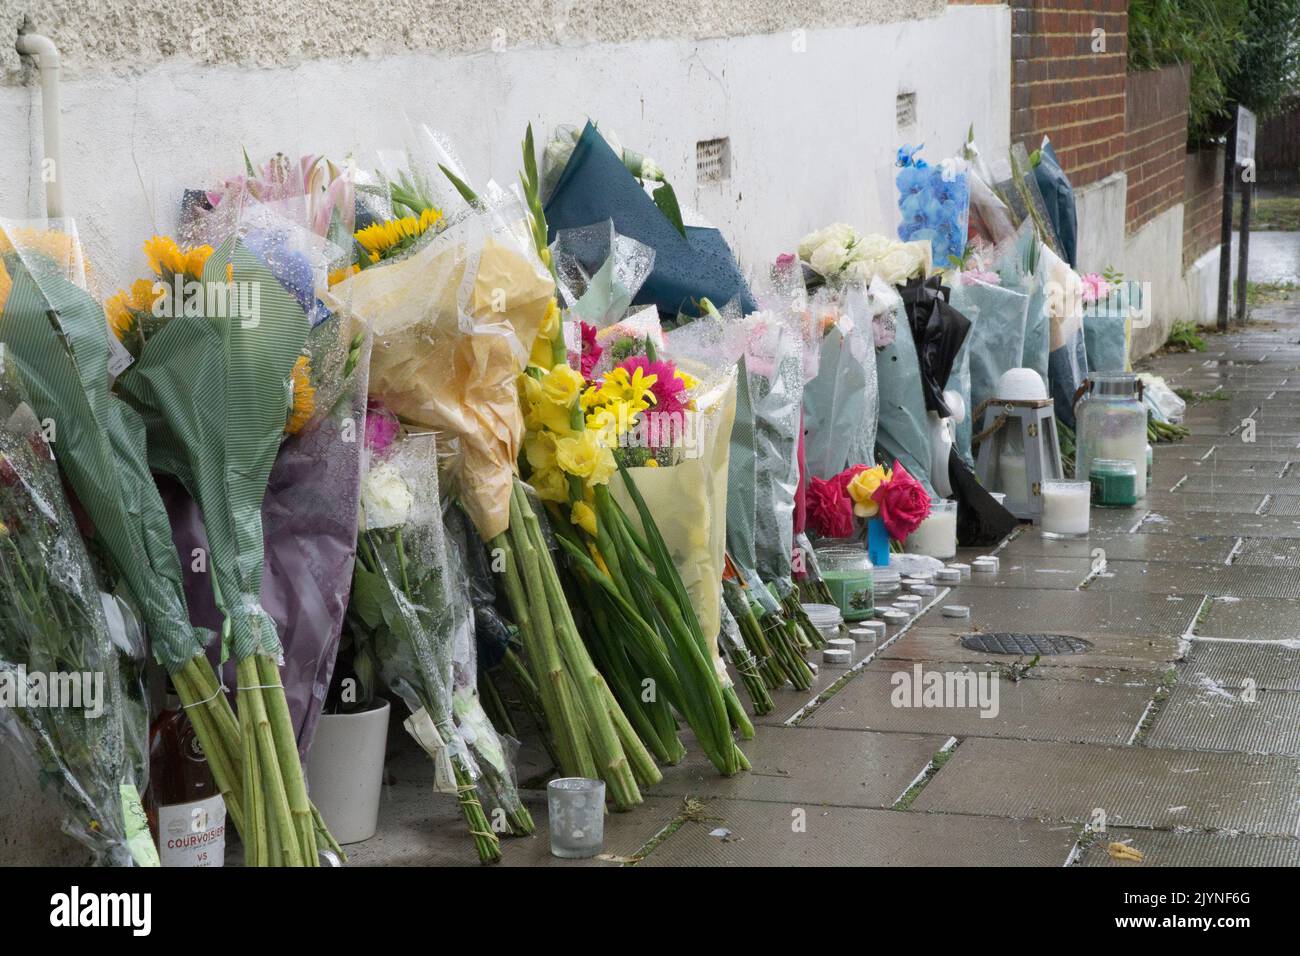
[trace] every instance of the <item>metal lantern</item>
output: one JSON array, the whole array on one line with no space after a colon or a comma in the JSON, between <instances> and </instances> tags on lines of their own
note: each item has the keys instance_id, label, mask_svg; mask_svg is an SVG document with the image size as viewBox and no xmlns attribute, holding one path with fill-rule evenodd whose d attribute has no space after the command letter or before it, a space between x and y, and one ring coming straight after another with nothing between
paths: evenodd
<instances>
[{"instance_id":1,"label":"metal lantern","mask_svg":"<svg viewBox=\"0 0 1300 956\"><path fill-rule=\"evenodd\" d=\"M1053 401L1049 399L1019 400L995 399L982 404L974 416L975 425L988 419L990 411L996 415L972 441L979 445L976 467L977 478L986 489L1006 494L1004 506L1019 519L1039 520L1043 511L1042 482L1063 478Z\"/></svg>"}]
</instances>

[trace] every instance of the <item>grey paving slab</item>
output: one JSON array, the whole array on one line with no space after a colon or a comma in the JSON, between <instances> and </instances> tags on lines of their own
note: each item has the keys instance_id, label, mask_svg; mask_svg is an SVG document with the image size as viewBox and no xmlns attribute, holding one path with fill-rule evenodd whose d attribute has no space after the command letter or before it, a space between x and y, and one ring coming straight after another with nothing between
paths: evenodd
<instances>
[{"instance_id":1,"label":"grey paving slab","mask_svg":"<svg viewBox=\"0 0 1300 956\"><path fill-rule=\"evenodd\" d=\"M351 866L479 866L477 854L453 795L434 793L431 787L402 786L387 787L381 805L379 830L373 839L345 847ZM534 835L502 840L502 866L612 866L633 855L676 817L681 800L668 797L651 797L631 812L606 814L604 859L561 860L550 855L545 792L524 790L520 793L537 826Z\"/></svg>"},{"instance_id":2,"label":"grey paving slab","mask_svg":"<svg viewBox=\"0 0 1300 956\"><path fill-rule=\"evenodd\" d=\"M1158 512L1176 511L1191 512L1216 512L1253 515L1259 512L1265 500L1264 493L1244 493L1240 494L1180 491L1173 492L1150 492L1143 501L1144 508ZM1223 482L1231 481L1226 477L1220 477Z\"/></svg>"},{"instance_id":3,"label":"grey paving slab","mask_svg":"<svg viewBox=\"0 0 1300 956\"><path fill-rule=\"evenodd\" d=\"M1109 560L1104 570L1088 584L1089 589L1101 592L1125 591L1182 596L1207 595L1237 597L1243 599L1266 597L1300 600L1300 573L1290 569L1218 564L1186 564Z\"/></svg>"},{"instance_id":4,"label":"grey paving slab","mask_svg":"<svg viewBox=\"0 0 1300 956\"><path fill-rule=\"evenodd\" d=\"M1028 679L1013 683L987 668L971 667L964 676L984 674L988 691L980 701L969 688L964 702L950 696L946 706L925 706L921 691L930 675L945 672L961 678L958 665L883 660L862 672L803 721L806 726L865 730L908 731L947 735L1125 743L1131 738L1154 693L1152 686L1062 680ZM899 692L899 688L914 688L910 697ZM899 699L907 700L903 706L896 705Z\"/></svg>"},{"instance_id":5,"label":"grey paving slab","mask_svg":"<svg viewBox=\"0 0 1300 956\"><path fill-rule=\"evenodd\" d=\"M1068 558L1000 552L999 571L991 574L974 574L962 585L973 588L1000 588L1075 589L1085 580L1092 570L1093 561L1090 557Z\"/></svg>"},{"instance_id":6,"label":"grey paving slab","mask_svg":"<svg viewBox=\"0 0 1300 956\"><path fill-rule=\"evenodd\" d=\"M722 778L702 756L692 756L677 767L664 768L664 780L646 791L653 794L801 803L806 804L888 808L894 805L949 739L945 736L908 733L881 733L802 727L763 727L753 740L741 743L753 769L730 778Z\"/></svg>"},{"instance_id":7,"label":"grey paving slab","mask_svg":"<svg viewBox=\"0 0 1300 956\"><path fill-rule=\"evenodd\" d=\"M1217 829L1295 837L1300 819L1300 762L1290 757L1268 756L978 738L963 741L953 756L926 786L912 806L912 811L937 811L1053 821L1090 822L1098 809L1105 813L1108 826Z\"/></svg>"},{"instance_id":8,"label":"grey paving slab","mask_svg":"<svg viewBox=\"0 0 1300 956\"><path fill-rule=\"evenodd\" d=\"M1133 534L1103 534L1095 531L1087 539L1047 539L1036 531L1029 531L1018 536L1003 549L1001 555L1042 555L1054 558L1092 558L1094 551L1100 549L1107 561L1130 560L1148 562L1187 561L1205 563L1223 563L1236 545L1236 537L1228 537Z\"/></svg>"},{"instance_id":9,"label":"grey paving slab","mask_svg":"<svg viewBox=\"0 0 1300 956\"><path fill-rule=\"evenodd\" d=\"M1067 668L1136 671L1159 674L1168 669L1181 653L1182 640L1174 635L1156 635L1144 637L1101 633L1096 634L1071 632L1092 642L1092 650L1084 654L1044 656L1036 666L1041 671L1056 671ZM915 660L959 662L995 665L1006 662L1006 658L965 648L961 643L961 637L969 631L964 628L925 627L913 629L881 652L878 661L896 660L905 661Z\"/></svg>"},{"instance_id":10,"label":"grey paving slab","mask_svg":"<svg viewBox=\"0 0 1300 956\"><path fill-rule=\"evenodd\" d=\"M1113 827L1081 853L1076 865L1088 867L1293 867L1300 866L1300 839L1221 833L1148 830ZM1141 861L1119 860L1112 857L1107 848L1110 841L1125 842L1144 854Z\"/></svg>"},{"instance_id":11,"label":"grey paving slab","mask_svg":"<svg viewBox=\"0 0 1300 956\"><path fill-rule=\"evenodd\" d=\"M1169 445L1162 445L1153 453L1156 458L1183 459L1214 463L1261 461L1270 462L1293 459L1300 455L1294 444L1278 443L1266 439L1263 443L1247 444L1236 438L1225 438L1221 440L1211 441L1193 439Z\"/></svg>"},{"instance_id":12,"label":"grey paving slab","mask_svg":"<svg viewBox=\"0 0 1300 956\"><path fill-rule=\"evenodd\" d=\"M1300 494L1300 476L1278 477L1211 474L1192 474L1181 487L1179 491L1210 493L1234 496L1245 493Z\"/></svg>"},{"instance_id":13,"label":"grey paving slab","mask_svg":"<svg viewBox=\"0 0 1300 956\"><path fill-rule=\"evenodd\" d=\"M1115 591L1101 592L1091 589L1076 591L1004 588L994 589L962 585L947 596L943 603L965 605L971 609L970 630L1008 630L1089 634L1116 633L1135 635L1180 635L1186 632L1196 615L1200 602L1193 596L1171 600L1164 596ZM945 627L945 621L938 607L917 618L918 627Z\"/></svg>"},{"instance_id":14,"label":"grey paving slab","mask_svg":"<svg viewBox=\"0 0 1300 956\"><path fill-rule=\"evenodd\" d=\"M1265 514L1273 515L1300 516L1300 495L1294 494L1279 494L1270 496L1264 511Z\"/></svg>"},{"instance_id":15,"label":"grey paving slab","mask_svg":"<svg viewBox=\"0 0 1300 956\"><path fill-rule=\"evenodd\" d=\"M1217 598L1208 605L1201 619L1195 625L1193 633L1199 637L1236 638L1258 641L1300 640L1300 602L1272 598L1236 599Z\"/></svg>"},{"instance_id":16,"label":"grey paving slab","mask_svg":"<svg viewBox=\"0 0 1300 956\"><path fill-rule=\"evenodd\" d=\"M1233 557L1233 564L1245 566L1300 568L1300 539L1243 538Z\"/></svg>"},{"instance_id":17,"label":"grey paving slab","mask_svg":"<svg viewBox=\"0 0 1300 956\"><path fill-rule=\"evenodd\" d=\"M1229 691L1208 681L1175 686L1142 741L1144 746L1259 754L1300 755L1300 692L1256 690L1251 701L1242 700L1242 691Z\"/></svg>"},{"instance_id":18,"label":"grey paving slab","mask_svg":"<svg viewBox=\"0 0 1300 956\"><path fill-rule=\"evenodd\" d=\"M1175 482L1183 474L1189 476L1240 476L1270 479L1279 477L1288 466L1294 466L1295 460L1284 456L1271 459L1237 459L1225 454L1214 454L1209 459L1191 458L1164 458L1158 451L1155 464L1158 470L1164 473L1173 473Z\"/></svg>"},{"instance_id":19,"label":"grey paving slab","mask_svg":"<svg viewBox=\"0 0 1300 956\"><path fill-rule=\"evenodd\" d=\"M1143 534L1161 534L1290 538L1300 538L1300 517L1269 515L1216 514L1211 512L1187 513L1174 511L1164 512L1152 511L1144 517L1136 530Z\"/></svg>"},{"instance_id":20,"label":"grey paving slab","mask_svg":"<svg viewBox=\"0 0 1300 956\"><path fill-rule=\"evenodd\" d=\"M703 810L707 820L687 822L652 851L638 866L1063 866L1076 844L1076 828L1012 821L839 807L808 807L791 804L722 800L709 802Z\"/></svg>"},{"instance_id":21,"label":"grey paving slab","mask_svg":"<svg viewBox=\"0 0 1300 956\"><path fill-rule=\"evenodd\" d=\"M1257 643L1241 641L1192 640L1184 661L1178 665L1180 683L1195 684L1206 680L1233 691L1247 687L1249 682L1256 688L1276 690L1300 691L1300 640L1294 643L1282 642Z\"/></svg>"}]
</instances>

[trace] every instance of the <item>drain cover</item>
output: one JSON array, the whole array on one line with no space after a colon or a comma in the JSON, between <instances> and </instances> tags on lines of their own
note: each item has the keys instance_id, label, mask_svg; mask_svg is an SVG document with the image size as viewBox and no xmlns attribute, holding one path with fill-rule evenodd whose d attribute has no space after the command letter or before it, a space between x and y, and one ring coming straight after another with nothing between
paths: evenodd
<instances>
[{"instance_id":1,"label":"drain cover","mask_svg":"<svg viewBox=\"0 0 1300 956\"><path fill-rule=\"evenodd\" d=\"M995 632L966 635L961 640L961 645L969 650L998 654L1022 656L1039 655L1043 656L1085 653L1091 649L1091 643L1083 639L1066 635Z\"/></svg>"}]
</instances>

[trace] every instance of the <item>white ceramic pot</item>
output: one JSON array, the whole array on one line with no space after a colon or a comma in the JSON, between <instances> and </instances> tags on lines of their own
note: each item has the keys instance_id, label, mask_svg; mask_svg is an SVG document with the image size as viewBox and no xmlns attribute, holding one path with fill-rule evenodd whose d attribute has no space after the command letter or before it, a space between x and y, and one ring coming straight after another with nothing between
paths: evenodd
<instances>
[{"instance_id":1,"label":"white ceramic pot","mask_svg":"<svg viewBox=\"0 0 1300 956\"><path fill-rule=\"evenodd\" d=\"M367 711L348 714L325 714L320 719L308 758L307 777L310 796L336 840L341 844L362 842L376 833L391 705L383 699Z\"/></svg>"}]
</instances>

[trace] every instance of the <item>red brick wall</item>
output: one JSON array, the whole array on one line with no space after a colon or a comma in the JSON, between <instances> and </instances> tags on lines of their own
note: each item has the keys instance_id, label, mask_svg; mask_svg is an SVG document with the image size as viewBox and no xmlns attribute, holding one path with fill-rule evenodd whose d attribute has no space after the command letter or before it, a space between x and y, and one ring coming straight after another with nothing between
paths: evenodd
<instances>
[{"instance_id":1,"label":"red brick wall","mask_svg":"<svg viewBox=\"0 0 1300 956\"><path fill-rule=\"evenodd\" d=\"M1183 269L1187 269L1202 255L1220 243L1223 187L1222 182L1223 157L1222 148L1218 147L1184 153L1184 181L1183 190L1184 204Z\"/></svg>"},{"instance_id":2,"label":"red brick wall","mask_svg":"<svg viewBox=\"0 0 1300 956\"><path fill-rule=\"evenodd\" d=\"M1077 189L1124 169L1127 30L1128 0L1011 0L1012 42L1011 138L1033 151L1048 134L1068 176ZM1094 51L1094 30L1105 30L1104 50Z\"/></svg>"},{"instance_id":3,"label":"red brick wall","mask_svg":"<svg viewBox=\"0 0 1300 956\"><path fill-rule=\"evenodd\" d=\"M1132 234L1163 212L1183 201L1187 136L1189 67L1171 66L1157 70L1129 73L1127 79L1126 130L1124 165L1127 174L1126 231Z\"/></svg>"}]
</instances>

